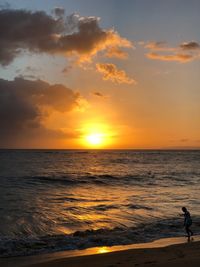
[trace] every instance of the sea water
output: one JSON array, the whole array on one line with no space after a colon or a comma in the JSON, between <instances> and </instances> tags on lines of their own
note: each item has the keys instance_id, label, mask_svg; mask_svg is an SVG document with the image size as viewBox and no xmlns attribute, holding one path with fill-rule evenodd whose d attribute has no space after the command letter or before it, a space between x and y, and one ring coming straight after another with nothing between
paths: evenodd
<instances>
[{"instance_id":1,"label":"sea water","mask_svg":"<svg viewBox=\"0 0 200 267\"><path fill-rule=\"evenodd\" d=\"M191 213L193 220L193 226L195 233L199 233L200 221L200 151L195 150L91 150L0 150L0 256L14 255L26 255L51 251L78 249L97 246L129 244L154 240L162 237L179 236L184 235L183 218L180 214L182 206L186 206Z\"/></svg>"}]
</instances>

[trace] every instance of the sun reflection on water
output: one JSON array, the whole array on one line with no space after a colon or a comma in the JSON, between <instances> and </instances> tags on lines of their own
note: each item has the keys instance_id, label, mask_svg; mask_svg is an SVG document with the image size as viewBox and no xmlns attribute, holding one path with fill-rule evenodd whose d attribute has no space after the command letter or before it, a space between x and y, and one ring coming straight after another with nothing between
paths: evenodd
<instances>
[{"instance_id":1,"label":"sun reflection on water","mask_svg":"<svg viewBox=\"0 0 200 267\"><path fill-rule=\"evenodd\" d=\"M111 251L108 247L101 247L97 249L97 253L102 254L103 253L107 253Z\"/></svg>"}]
</instances>

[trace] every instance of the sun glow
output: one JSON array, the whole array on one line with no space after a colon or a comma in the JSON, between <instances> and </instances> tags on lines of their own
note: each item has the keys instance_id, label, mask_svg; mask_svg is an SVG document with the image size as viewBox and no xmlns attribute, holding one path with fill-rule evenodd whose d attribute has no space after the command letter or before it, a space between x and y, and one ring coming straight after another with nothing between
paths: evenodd
<instances>
[{"instance_id":1,"label":"sun glow","mask_svg":"<svg viewBox=\"0 0 200 267\"><path fill-rule=\"evenodd\" d=\"M98 124L88 124L90 125L85 125L82 131L83 131L83 134L81 142L83 145L83 146L91 148L103 148L109 146L112 142L112 135L110 131L106 125Z\"/></svg>"},{"instance_id":2,"label":"sun glow","mask_svg":"<svg viewBox=\"0 0 200 267\"><path fill-rule=\"evenodd\" d=\"M96 146L98 146L102 144L103 144L104 140L105 142L103 134L97 133L93 133L89 134L87 137L86 135L86 140L88 143L88 144Z\"/></svg>"}]
</instances>

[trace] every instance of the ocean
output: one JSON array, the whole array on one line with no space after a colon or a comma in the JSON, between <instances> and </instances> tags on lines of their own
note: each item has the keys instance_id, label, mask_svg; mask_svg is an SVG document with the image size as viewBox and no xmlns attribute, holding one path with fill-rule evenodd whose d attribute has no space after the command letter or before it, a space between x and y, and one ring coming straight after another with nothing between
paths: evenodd
<instances>
[{"instance_id":1,"label":"ocean","mask_svg":"<svg viewBox=\"0 0 200 267\"><path fill-rule=\"evenodd\" d=\"M181 207L186 206L192 215L194 232L199 234L200 220L200 151L190 150L0 150L0 256L30 255L40 253L64 250L83 249L88 247L120 245L149 241L165 237L178 236L184 235L183 220L181 213Z\"/></svg>"}]
</instances>

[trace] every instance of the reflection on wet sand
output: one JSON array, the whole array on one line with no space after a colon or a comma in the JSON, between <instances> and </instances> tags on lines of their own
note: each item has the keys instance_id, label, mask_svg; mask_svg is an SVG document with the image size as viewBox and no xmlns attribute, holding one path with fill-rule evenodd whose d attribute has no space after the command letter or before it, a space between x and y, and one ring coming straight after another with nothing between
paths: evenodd
<instances>
[{"instance_id":1,"label":"reflection on wet sand","mask_svg":"<svg viewBox=\"0 0 200 267\"><path fill-rule=\"evenodd\" d=\"M187 237L176 237L174 238L165 238L153 241L154 242L145 243L141 243L129 245L119 246L106 247L106 246L90 248L82 250L66 251L52 253L40 255L38 256L28 256L24 257L12 258L0 259L0 262L1 266L12 267L20 267L27 266L31 263L32 264L40 264L56 260L60 260L74 257L94 255L120 251L125 251L137 249L141 249L160 248L171 246L172 245L185 244L189 243ZM200 241L200 235L198 235L190 239L191 244L192 243L199 243L196 241Z\"/></svg>"}]
</instances>

